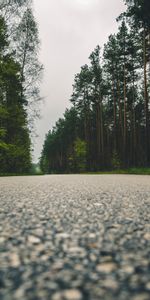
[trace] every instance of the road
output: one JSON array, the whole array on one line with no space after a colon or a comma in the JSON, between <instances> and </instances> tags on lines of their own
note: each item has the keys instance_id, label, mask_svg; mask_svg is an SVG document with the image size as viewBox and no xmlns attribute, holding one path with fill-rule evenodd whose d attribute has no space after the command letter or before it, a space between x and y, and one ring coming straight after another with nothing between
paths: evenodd
<instances>
[{"instance_id":1,"label":"road","mask_svg":"<svg viewBox=\"0 0 150 300\"><path fill-rule=\"evenodd\" d=\"M150 300L150 180L150 176L114 175L48 175L44 176L22 177L0 177L0 300L6 300L128 300Z\"/></svg>"}]
</instances>

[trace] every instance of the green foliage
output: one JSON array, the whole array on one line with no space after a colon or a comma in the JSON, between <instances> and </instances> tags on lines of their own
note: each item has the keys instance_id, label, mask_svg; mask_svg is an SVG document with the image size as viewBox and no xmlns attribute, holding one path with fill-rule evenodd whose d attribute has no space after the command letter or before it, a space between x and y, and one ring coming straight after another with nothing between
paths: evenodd
<instances>
[{"instance_id":1,"label":"green foliage","mask_svg":"<svg viewBox=\"0 0 150 300\"><path fill-rule=\"evenodd\" d=\"M0 137L1 139L5 137L6 135L6 129L0 128Z\"/></svg>"},{"instance_id":2,"label":"green foliage","mask_svg":"<svg viewBox=\"0 0 150 300\"><path fill-rule=\"evenodd\" d=\"M33 17L31 7L30 5L32 1L28 0L20 0L10 1L4 0L0 5L0 174L5 173L20 174L29 172L31 165L31 144L28 125L28 118L27 95L25 87L25 82L34 89L34 98L35 96L35 88L37 91L37 86L33 85L31 81L31 73L32 77L37 84L38 76L38 69L39 68L37 57L37 51L39 44L37 27ZM29 33L25 32L25 25L27 18L28 15L28 28L30 28L30 42L25 36L29 38ZM33 65L27 66L26 60L31 61ZM36 75L34 70L35 66L34 62L36 59ZM17 37L17 28L19 28L19 34ZM31 92L28 96L31 101Z\"/></svg>"},{"instance_id":3,"label":"green foliage","mask_svg":"<svg viewBox=\"0 0 150 300\"><path fill-rule=\"evenodd\" d=\"M124 0L124 1L127 6L127 10L125 15L129 18L130 22L134 22L134 26L141 27L143 27L150 28L150 4L149 0Z\"/></svg>"},{"instance_id":4,"label":"green foliage","mask_svg":"<svg viewBox=\"0 0 150 300\"><path fill-rule=\"evenodd\" d=\"M112 159L111 164L112 164L112 168L116 170L121 168L121 161L120 161L118 153L115 151L114 151L112 155Z\"/></svg>"},{"instance_id":5,"label":"green foliage","mask_svg":"<svg viewBox=\"0 0 150 300\"><path fill-rule=\"evenodd\" d=\"M74 144L74 155L75 165L78 173L79 172L84 172L86 169L86 158L87 154L86 145L85 141L81 140L82 139L77 138Z\"/></svg>"},{"instance_id":6,"label":"green foliage","mask_svg":"<svg viewBox=\"0 0 150 300\"><path fill-rule=\"evenodd\" d=\"M75 108L71 108L70 110L67 109L64 115L64 118L59 119L52 131L49 131L47 135L46 136L41 156L40 162L41 170L46 173L50 172L51 173L59 172L57 173L63 172L70 171L70 167L68 162L68 158L72 152L73 150L73 144L75 140L78 133L78 117Z\"/></svg>"},{"instance_id":7,"label":"green foliage","mask_svg":"<svg viewBox=\"0 0 150 300\"><path fill-rule=\"evenodd\" d=\"M87 148L86 143L85 141L80 139L81 138L77 138L74 142L72 146L72 150L70 154L69 152L68 159L68 171L71 172L80 173L85 172L86 168L87 152Z\"/></svg>"},{"instance_id":8,"label":"green foliage","mask_svg":"<svg viewBox=\"0 0 150 300\"><path fill-rule=\"evenodd\" d=\"M30 175L42 175L43 174L39 165L40 164L32 164L31 167L30 171Z\"/></svg>"},{"instance_id":9,"label":"green foliage","mask_svg":"<svg viewBox=\"0 0 150 300\"><path fill-rule=\"evenodd\" d=\"M9 173L16 172L21 173L25 171L28 171L30 167L30 162L28 159L28 157L26 149L24 147L20 147L16 145L12 144L4 143L5 142L0 142L0 173L5 172L11 172Z\"/></svg>"}]
</instances>

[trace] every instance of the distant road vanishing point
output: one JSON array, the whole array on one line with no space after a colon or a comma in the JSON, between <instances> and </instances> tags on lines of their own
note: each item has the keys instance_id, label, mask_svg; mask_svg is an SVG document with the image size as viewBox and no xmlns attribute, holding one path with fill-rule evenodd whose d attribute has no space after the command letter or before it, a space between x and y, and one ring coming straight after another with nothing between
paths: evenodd
<instances>
[{"instance_id":1,"label":"distant road vanishing point","mask_svg":"<svg viewBox=\"0 0 150 300\"><path fill-rule=\"evenodd\" d=\"M150 176L116 175L47 175L43 176L19 177L0 177L0 300L6 300L117 300L150 300L150 180Z\"/></svg>"}]
</instances>

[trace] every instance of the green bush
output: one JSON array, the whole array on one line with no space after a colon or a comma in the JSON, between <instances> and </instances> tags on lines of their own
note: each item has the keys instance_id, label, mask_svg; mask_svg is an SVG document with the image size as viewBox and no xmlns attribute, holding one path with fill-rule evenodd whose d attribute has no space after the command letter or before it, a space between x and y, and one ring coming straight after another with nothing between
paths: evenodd
<instances>
[{"instance_id":1,"label":"green bush","mask_svg":"<svg viewBox=\"0 0 150 300\"><path fill-rule=\"evenodd\" d=\"M112 155L112 160L111 161L112 167L113 169L117 169L117 170L121 168L121 162L118 154L115 150Z\"/></svg>"}]
</instances>

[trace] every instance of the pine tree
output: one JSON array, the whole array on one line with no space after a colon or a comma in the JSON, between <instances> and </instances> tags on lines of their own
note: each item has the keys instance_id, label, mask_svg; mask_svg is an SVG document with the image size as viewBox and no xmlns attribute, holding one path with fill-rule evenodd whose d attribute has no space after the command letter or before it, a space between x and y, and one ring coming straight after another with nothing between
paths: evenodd
<instances>
[{"instance_id":1,"label":"pine tree","mask_svg":"<svg viewBox=\"0 0 150 300\"><path fill-rule=\"evenodd\" d=\"M136 0L138 1L133 0L129 1L130 0L125 0L125 2L127 6L127 10L125 14L131 27L137 29L140 37L142 38L142 48L143 56L143 90L144 96L145 118L145 139L146 163L150 163L150 141L149 143L150 135L150 121L149 102L149 86L148 82L150 81L150 78L148 78L148 63L150 60L149 56L150 50L150 43L149 45L150 37L150 4L149 0Z\"/></svg>"},{"instance_id":2,"label":"pine tree","mask_svg":"<svg viewBox=\"0 0 150 300\"><path fill-rule=\"evenodd\" d=\"M0 85L0 115L1 119L0 122L1 126L0 131L0 172L17 172L21 173L29 170L31 158L30 157L30 143L29 132L27 126L27 117L25 111L23 107L21 95L21 88L22 88L20 76L20 65L14 61L13 55L6 50L6 46L8 46L7 37L7 29L3 18L0 18L0 39L1 43L0 56L1 60Z\"/></svg>"}]
</instances>

